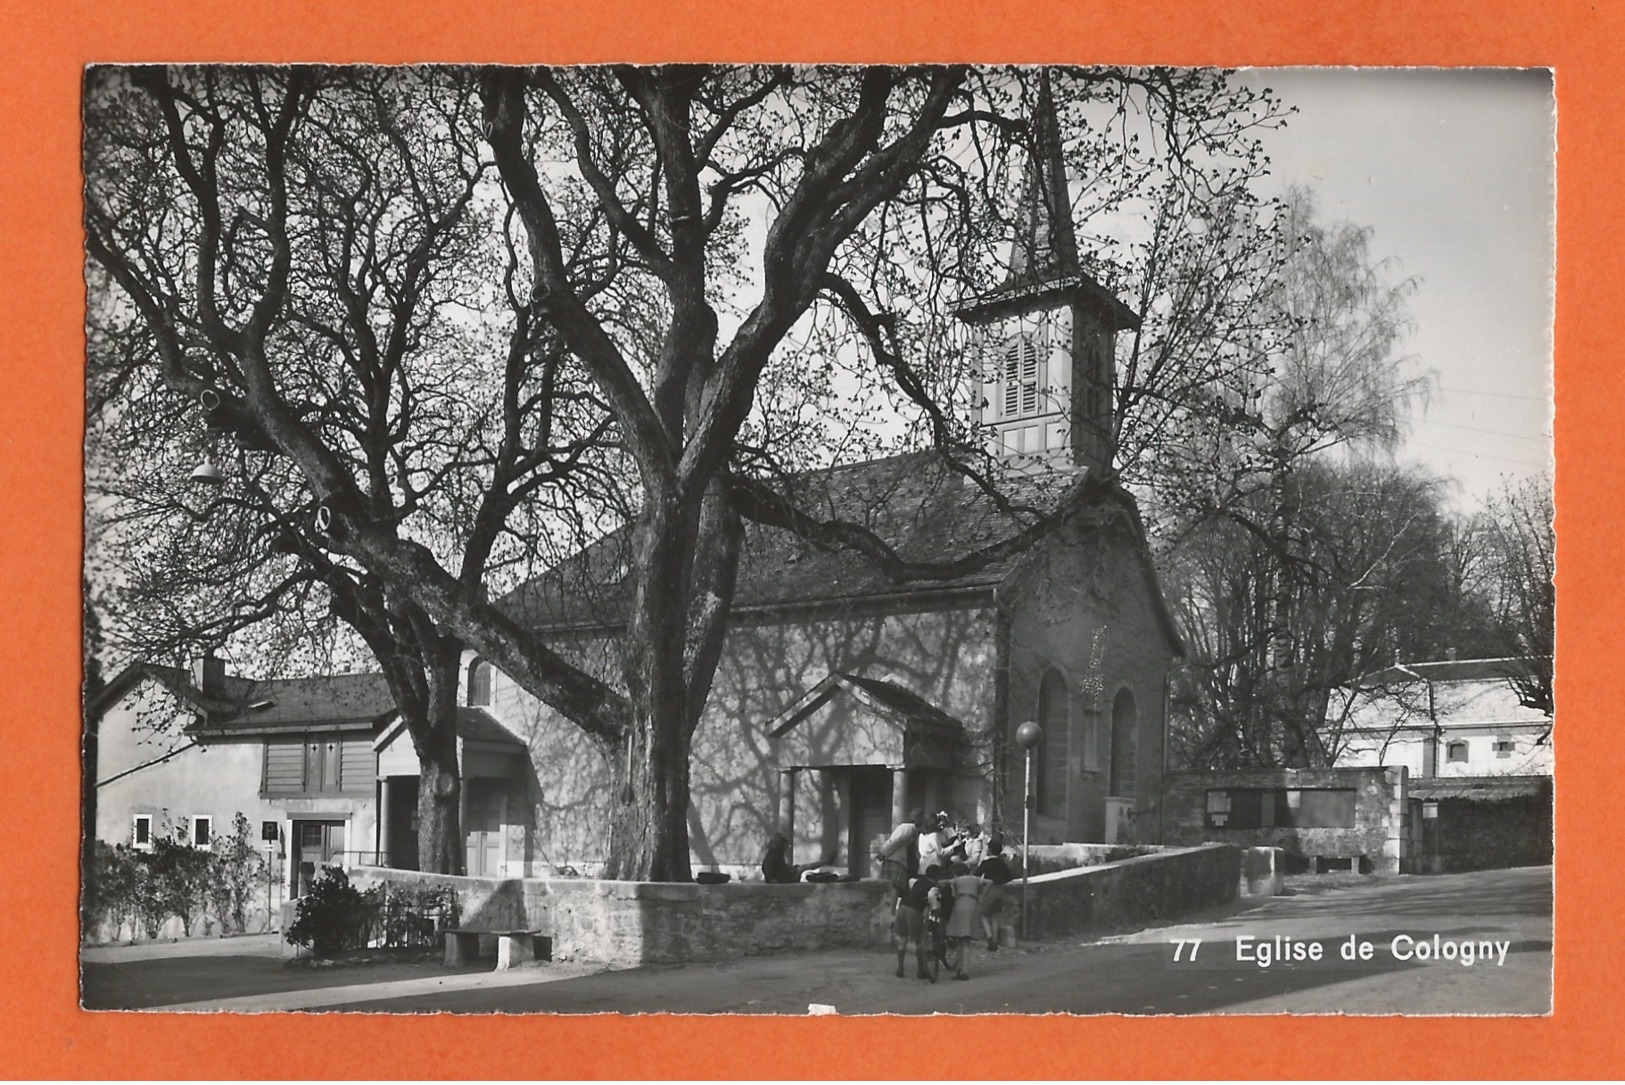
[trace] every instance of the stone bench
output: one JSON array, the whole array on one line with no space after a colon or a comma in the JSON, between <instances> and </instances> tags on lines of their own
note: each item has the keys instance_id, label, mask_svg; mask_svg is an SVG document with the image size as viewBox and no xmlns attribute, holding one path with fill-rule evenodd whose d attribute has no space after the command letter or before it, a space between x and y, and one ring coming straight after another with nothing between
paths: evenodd
<instances>
[{"instance_id":1,"label":"stone bench","mask_svg":"<svg viewBox=\"0 0 1625 1085\"><path fill-rule=\"evenodd\" d=\"M545 961L551 959L551 938L543 930L502 930L459 927L455 928L438 928L437 933L445 937L445 966L460 966L470 959L479 959L480 938L494 938L496 942L497 958L496 970L504 970L540 959Z\"/></svg>"}]
</instances>

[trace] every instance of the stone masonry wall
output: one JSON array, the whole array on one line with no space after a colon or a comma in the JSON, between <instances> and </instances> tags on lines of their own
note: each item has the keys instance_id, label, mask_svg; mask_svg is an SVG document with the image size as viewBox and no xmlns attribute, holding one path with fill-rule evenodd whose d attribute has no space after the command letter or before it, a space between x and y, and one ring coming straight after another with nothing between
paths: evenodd
<instances>
[{"instance_id":1,"label":"stone masonry wall","mask_svg":"<svg viewBox=\"0 0 1625 1085\"><path fill-rule=\"evenodd\" d=\"M1227 843L1240 847L1275 846L1297 856L1363 858L1374 872L1398 873L1406 852L1405 829L1406 770L1402 767L1374 768L1290 769L1170 773L1167 779L1165 843L1188 846L1207 841ZM1230 828L1207 825L1207 792L1217 789L1317 789L1322 788L1353 788L1356 796L1353 827L1310 828L1286 827Z\"/></svg>"},{"instance_id":2,"label":"stone masonry wall","mask_svg":"<svg viewBox=\"0 0 1625 1085\"><path fill-rule=\"evenodd\" d=\"M1235 901L1239 890L1241 850L1228 845L1207 845L1137 857L1097 866L1033 875L1028 882L1029 937L1046 937L1168 920ZM1018 879L1010 884L1002 922L1015 922L1021 911L1021 884Z\"/></svg>"},{"instance_id":3,"label":"stone masonry wall","mask_svg":"<svg viewBox=\"0 0 1625 1085\"><path fill-rule=\"evenodd\" d=\"M728 883L720 885L627 882L580 879L492 879L423 874L382 868L357 868L350 872L352 883L361 889L380 882L451 887L458 894L462 927L485 929L537 929L551 934L553 958L627 965L717 960L731 957L887 944L891 916L888 885L876 880L821 884ZM1235 899L1240 869L1239 850L1224 846L1208 846L1139 857L1105 865L1037 875L1029 879L1029 908L1035 934L1045 936L1175 917ZM1000 919L1002 925L1019 921L1021 882L1010 884Z\"/></svg>"},{"instance_id":4,"label":"stone masonry wall","mask_svg":"<svg viewBox=\"0 0 1625 1085\"><path fill-rule=\"evenodd\" d=\"M1439 802L1437 871L1444 873L1550 864L1553 859L1553 806L1549 794L1497 801L1477 801L1466 799L1446 799Z\"/></svg>"},{"instance_id":5,"label":"stone masonry wall","mask_svg":"<svg viewBox=\"0 0 1625 1085\"><path fill-rule=\"evenodd\" d=\"M831 672L892 678L963 722L972 741L991 725L994 619L989 607L742 624L731 627L707 707L692 741L690 834L694 870L755 871L763 845L778 826L780 763L766 724ZM528 746L530 754L524 867L509 870L540 876L568 866L585 875L601 868L610 800L610 771L601 751L582 732L499 674L491 711ZM827 856L835 847L848 818L837 793L812 781L798 787L793 860L804 863ZM600 640L579 646L580 659L614 681L612 643ZM978 815L973 803L943 802L968 821ZM842 846L836 861L845 866L851 857ZM807 733L803 737L816 747L822 737Z\"/></svg>"},{"instance_id":6,"label":"stone masonry wall","mask_svg":"<svg viewBox=\"0 0 1625 1085\"><path fill-rule=\"evenodd\" d=\"M580 879L483 879L368 868L352 872L352 881L361 889L382 880L451 886L459 895L462 927L489 929L539 929L551 934L553 959L591 961L628 965L716 960L730 957L878 944L885 939L889 916L882 903L889 886L879 881L818 884L731 883L720 885L627 882Z\"/></svg>"}]
</instances>

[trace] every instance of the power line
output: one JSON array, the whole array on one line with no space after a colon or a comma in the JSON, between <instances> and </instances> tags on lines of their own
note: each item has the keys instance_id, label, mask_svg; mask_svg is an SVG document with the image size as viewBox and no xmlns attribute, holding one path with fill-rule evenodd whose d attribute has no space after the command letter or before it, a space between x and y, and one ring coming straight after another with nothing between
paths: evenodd
<instances>
[{"instance_id":1,"label":"power line","mask_svg":"<svg viewBox=\"0 0 1625 1085\"><path fill-rule=\"evenodd\" d=\"M1422 424L1423 428L1435 425L1495 436L1532 441L1546 441L1552 438L1551 434L1545 433L1535 436L1530 436L1502 431L1493 430L1446 422L1441 420L1430 420Z\"/></svg>"},{"instance_id":2,"label":"power line","mask_svg":"<svg viewBox=\"0 0 1625 1085\"><path fill-rule=\"evenodd\" d=\"M1439 385L1439 391L1453 392L1523 400L1551 402L1551 395L1535 395L1499 392L1484 390L1463 388Z\"/></svg>"},{"instance_id":3,"label":"power line","mask_svg":"<svg viewBox=\"0 0 1625 1085\"><path fill-rule=\"evenodd\" d=\"M1410 445L1441 451L1451 452L1460 455L1466 455L1522 464L1533 467L1542 468L1550 466L1550 461L1544 462L1537 462L1519 458L1502 456L1481 452L1477 450L1466 450L1434 445L1421 442L1411 441Z\"/></svg>"}]
</instances>

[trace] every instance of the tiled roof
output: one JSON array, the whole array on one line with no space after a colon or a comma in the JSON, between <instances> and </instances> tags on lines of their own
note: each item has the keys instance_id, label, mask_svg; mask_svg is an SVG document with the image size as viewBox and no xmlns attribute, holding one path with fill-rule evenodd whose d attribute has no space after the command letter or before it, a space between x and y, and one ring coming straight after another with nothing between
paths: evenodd
<instances>
[{"instance_id":1,"label":"tiled roof","mask_svg":"<svg viewBox=\"0 0 1625 1085\"><path fill-rule=\"evenodd\" d=\"M1103 499L1105 487L1086 485L1083 471L1055 471L1013 478L999 487L1017 515L1003 510L973 482L949 467L939 455L929 450L793 476L783 484L792 500L819 520L859 524L871 530L908 562L946 564L1020 537L1036 519L1052 516L1068 499ZM734 603L735 610L990 586L1001 582L1021 557L1018 551L957 576L899 582L855 550L819 547L783 530L747 522ZM543 629L585 624L612 624L624 607L625 535L617 532L503 598L500 605L518 620Z\"/></svg>"},{"instance_id":2,"label":"tiled roof","mask_svg":"<svg viewBox=\"0 0 1625 1085\"><path fill-rule=\"evenodd\" d=\"M1400 685L1423 680L1437 682L1490 681L1529 676L1537 663L1544 662L1544 658L1520 657L1483 659L1446 660L1404 663L1366 675L1358 683L1361 688Z\"/></svg>"},{"instance_id":3,"label":"tiled roof","mask_svg":"<svg viewBox=\"0 0 1625 1085\"><path fill-rule=\"evenodd\" d=\"M1408 792L1410 798L1425 801L1455 800L1500 801L1521 798L1551 796L1553 777L1542 775L1530 776L1453 777L1439 778L1414 778L1409 781Z\"/></svg>"},{"instance_id":4,"label":"tiled roof","mask_svg":"<svg viewBox=\"0 0 1625 1085\"><path fill-rule=\"evenodd\" d=\"M229 715L213 715L208 726L212 729L249 729L370 720L380 717L394 708L394 701L383 675L377 672L292 679L250 680L229 675L225 680L225 689L236 710Z\"/></svg>"}]
</instances>

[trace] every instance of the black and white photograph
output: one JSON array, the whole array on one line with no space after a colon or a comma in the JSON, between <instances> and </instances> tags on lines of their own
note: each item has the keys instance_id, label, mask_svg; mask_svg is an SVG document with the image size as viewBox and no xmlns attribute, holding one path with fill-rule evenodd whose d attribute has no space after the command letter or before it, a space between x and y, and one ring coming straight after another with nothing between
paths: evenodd
<instances>
[{"instance_id":1,"label":"black and white photograph","mask_svg":"<svg viewBox=\"0 0 1625 1085\"><path fill-rule=\"evenodd\" d=\"M1555 572L1553 401L1557 107L1550 68L645 65L398 66L97 65L82 80L85 376L80 1003L85 1010L182 1013L935 1015L986 1014L1544 1016L1553 1013Z\"/></svg>"}]
</instances>

